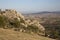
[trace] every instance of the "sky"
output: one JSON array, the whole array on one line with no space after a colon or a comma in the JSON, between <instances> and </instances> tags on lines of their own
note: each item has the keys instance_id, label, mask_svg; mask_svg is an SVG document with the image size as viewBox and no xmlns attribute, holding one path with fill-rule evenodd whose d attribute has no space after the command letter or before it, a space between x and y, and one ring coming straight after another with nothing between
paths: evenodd
<instances>
[{"instance_id":1,"label":"sky","mask_svg":"<svg viewBox=\"0 0 60 40\"><path fill-rule=\"evenodd\" d=\"M0 9L15 9L22 12L33 12L46 11L60 11L60 0L0 0Z\"/></svg>"}]
</instances>

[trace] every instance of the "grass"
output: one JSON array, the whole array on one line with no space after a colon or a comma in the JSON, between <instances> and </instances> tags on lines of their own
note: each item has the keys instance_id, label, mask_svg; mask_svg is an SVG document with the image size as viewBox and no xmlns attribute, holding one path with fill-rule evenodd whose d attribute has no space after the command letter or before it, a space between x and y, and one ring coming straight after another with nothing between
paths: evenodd
<instances>
[{"instance_id":1,"label":"grass","mask_svg":"<svg viewBox=\"0 0 60 40\"><path fill-rule=\"evenodd\" d=\"M15 31L8 29L4 29L0 28L0 40L55 40L53 39L48 38L41 36L39 36L35 34L30 34L21 32Z\"/></svg>"}]
</instances>

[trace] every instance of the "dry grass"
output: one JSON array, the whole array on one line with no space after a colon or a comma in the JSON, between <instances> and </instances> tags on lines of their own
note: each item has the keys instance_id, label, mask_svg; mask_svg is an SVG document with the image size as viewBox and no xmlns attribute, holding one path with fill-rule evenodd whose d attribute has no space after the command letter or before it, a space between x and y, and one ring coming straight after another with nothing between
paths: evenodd
<instances>
[{"instance_id":1,"label":"dry grass","mask_svg":"<svg viewBox=\"0 0 60 40\"><path fill-rule=\"evenodd\" d=\"M54 40L49 38L48 38L36 35L37 34L29 34L21 32L14 31L9 29L4 29L0 28L0 40Z\"/></svg>"}]
</instances>

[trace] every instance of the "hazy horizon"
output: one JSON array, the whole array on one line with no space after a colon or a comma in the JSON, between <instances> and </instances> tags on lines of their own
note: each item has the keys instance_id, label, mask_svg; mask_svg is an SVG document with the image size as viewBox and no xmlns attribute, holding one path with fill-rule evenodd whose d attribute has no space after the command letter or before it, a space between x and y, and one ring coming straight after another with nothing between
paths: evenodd
<instances>
[{"instance_id":1,"label":"hazy horizon","mask_svg":"<svg viewBox=\"0 0 60 40\"><path fill-rule=\"evenodd\" d=\"M47 11L60 11L60 0L0 0L0 9L16 9L17 11L26 12L26 13L30 12L34 12Z\"/></svg>"}]
</instances>

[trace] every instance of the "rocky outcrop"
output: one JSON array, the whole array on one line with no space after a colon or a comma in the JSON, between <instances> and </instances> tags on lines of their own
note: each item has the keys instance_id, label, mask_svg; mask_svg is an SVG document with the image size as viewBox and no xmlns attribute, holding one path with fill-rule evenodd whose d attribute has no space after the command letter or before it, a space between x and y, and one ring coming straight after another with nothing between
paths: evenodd
<instances>
[{"instance_id":1,"label":"rocky outcrop","mask_svg":"<svg viewBox=\"0 0 60 40\"><path fill-rule=\"evenodd\" d=\"M27 20L26 23L28 25L33 25L39 28L40 31L44 31L46 29L39 23L40 22L36 20L30 21L32 20Z\"/></svg>"},{"instance_id":2,"label":"rocky outcrop","mask_svg":"<svg viewBox=\"0 0 60 40\"><path fill-rule=\"evenodd\" d=\"M9 9L5 9L5 11L1 11L1 14L8 17L10 19L12 19L17 18L18 20L23 19L24 21L24 16L20 15L22 14L17 12L17 11Z\"/></svg>"},{"instance_id":3,"label":"rocky outcrop","mask_svg":"<svg viewBox=\"0 0 60 40\"><path fill-rule=\"evenodd\" d=\"M33 21L29 20L25 20L24 16L20 15L22 14L16 11L17 10L5 9L4 11L0 10L0 15L4 15L3 16L7 17L8 21L9 22L11 23L6 24L13 27L13 25L16 26L20 25L19 26L18 28L22 30L26 30L31 27L28 26L31 26L34 28L36 27L41 31L44 31L46 29L40 24L39 23L37 20L31 20ZM32 26L32 25L33 25L34 26ZM34 29L34 30L35 30L36 29Z\"/></svg>"}]
</instances>

